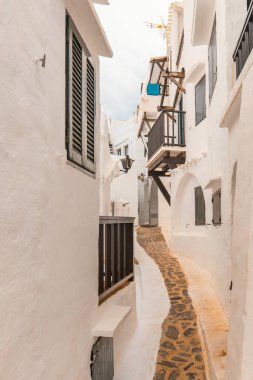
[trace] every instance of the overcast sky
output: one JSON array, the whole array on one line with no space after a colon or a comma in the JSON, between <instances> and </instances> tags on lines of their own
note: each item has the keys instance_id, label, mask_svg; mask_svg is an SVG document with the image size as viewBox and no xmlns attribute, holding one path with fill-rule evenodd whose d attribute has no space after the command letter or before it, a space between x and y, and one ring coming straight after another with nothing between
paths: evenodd
<instances>
[{"instance_id":1,"label":"overcast sky","mask_svg":"<svg viewBox=\"0 0 253 380\"><path fill-rule=\"evenodd\" d=\"M168 10L169 0L111 0L109 6L95 5L106 33L114 55L112 59L105 58L101 58L101 99L102 109L106 114L114 119L126 120L132 116L137 106L140 94L140 88L142 81L146 78L147 74L149 58L153 56L165 54L165 42L157 29L148 29L145 25L145 21L159 23L161 22L161 16L166 23Z\"/></svg>"}]
</instances>

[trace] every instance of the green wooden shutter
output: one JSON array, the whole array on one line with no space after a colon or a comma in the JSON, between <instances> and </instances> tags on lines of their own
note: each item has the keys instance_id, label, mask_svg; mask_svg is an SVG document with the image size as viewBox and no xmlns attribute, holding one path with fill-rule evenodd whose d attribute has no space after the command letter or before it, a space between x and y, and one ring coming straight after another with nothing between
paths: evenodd
<instances>
[{"instance_id":1,"label":"green wooden shutter","mask_svg":"<svg viewBox=\"0 0 253 380\"><path fill-rule=\"evenodd\" d=\"M87 47L81 36L69 15L67 15L66 20L66 140L67 156L69 160L88 170L88 171L95 174L95 134L96 112L96 90L95 65Z\"/></svg>"},{"instance_id":2,"label":"green wooden shutter","mask_svg":"<svg viewBox=\"0 0 253 380\"><path fill-rule=\"evenodd\" d=\"M199 187L195 187L195 225L199 226L200 225L204 225L206 224L205 213L205 201L203 191L200 185Z\"/></svg>"},{"instance_id":3,"label":"green wooden shutter","mask_svg":"<svg viewBox=\"0 0 253 380\"><path fill-rule=\"evenodd\" d=\"M87 158L94 163L95 153L95 117L96 113L95 100L95 70L92 64L89 59L88 57L87 60Z\"/></svg>"},{"instance_id":4,"label":"green wooden shutter","mask_svg":"<svg viewBox=\"0 0 253 380\"><path fill-rule=\"evenodd\" d=\"M217 80L217 48L216 27L216 17L215 17L211 36L208 50L209 70L209 101L211 102L212 97L215 87Z\"/></svg>"},{"instance_id":5,"label":"green wooden shutter","mask_svg":"<svg viewBox=\"0 0 253 380\"><path fill-rule=\"evenodd\" d=\"M83 120L82 116L83 108L83 87L82 83L83 79L82 49L82 47L74 33L73 32L72 43L72 146L75 151L82 155L82 130Z\"/></svg>"},{"instance_id":6,"label":"green wooden shutter","mask_svg":"<svg viewBox=\"0 0 253 380\"><path fill-rule=\"evenodd\" d=\"M220 189L214 193L212 198L213 210L213 224L216 225L220 225L222 220L221 219L221 189Z\"/></svg>"}]
</instances>

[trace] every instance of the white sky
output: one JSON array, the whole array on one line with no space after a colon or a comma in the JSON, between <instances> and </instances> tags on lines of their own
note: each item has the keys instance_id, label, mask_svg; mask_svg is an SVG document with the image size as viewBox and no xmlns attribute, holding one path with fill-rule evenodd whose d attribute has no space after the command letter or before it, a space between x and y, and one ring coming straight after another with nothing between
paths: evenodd
<instances>
[{"instance_id":1,"label":"white sky","mask_svg":"<svg viewBox=\"0 0 253 380\"><path fill-rule=\"evenodd\" d=\"M106 33L114 55L112 59L105 58L101 58L101 100L102 110L111 118L125 120L131 117L138 103L141 83L147 76L148 65L150 57L162 55L165 53L165 42L157 29L148 29L144 23L146 21L151 22L160 23L162 16L166 24L169 4L170 0L111 0L109 6L95 5Z\"/></svg>"}]
</instances>

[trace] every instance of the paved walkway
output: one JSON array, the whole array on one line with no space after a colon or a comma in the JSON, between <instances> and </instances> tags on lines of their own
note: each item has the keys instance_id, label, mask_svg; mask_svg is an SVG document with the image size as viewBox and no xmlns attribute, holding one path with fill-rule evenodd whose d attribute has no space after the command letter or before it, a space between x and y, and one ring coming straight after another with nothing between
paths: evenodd
<instances>
[{"instance_id":1,"label":"paved walkway","mask_svg":"<svg viewBox=\"0 0 253 380\"><path fill-rule=\"evenodd\" d=\"M197 328L197 318L190 298L188 292L188 285L184 274L177 259L171 255L160 229L155 227L151 228L145 227L139 227L137 231L137 239L139 244L143 247L150 257L152 257L159 267L164 279L171 303L171 308L169 313L162 326L162 333L156 366L154 380L206 380L205 371L205 367L203 359L201 344Z\"/></svg>"}]
</instances>

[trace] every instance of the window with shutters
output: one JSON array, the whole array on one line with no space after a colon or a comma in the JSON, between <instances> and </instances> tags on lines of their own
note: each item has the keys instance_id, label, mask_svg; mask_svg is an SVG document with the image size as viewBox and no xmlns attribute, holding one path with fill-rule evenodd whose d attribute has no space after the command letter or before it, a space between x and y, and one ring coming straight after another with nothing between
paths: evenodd
<instances>
[{"instance_id":1,"label":"window with shutters","mask_svg":"<svg viewBox=\"0 0 253 380\"><path fill-rule=\"evenodd\" d=\"M199 187L195 187L195 225L197 226L204 225L206 224L205 211L205 201L203 191L200 185Z\"/></svg>"},{"instance_id":2,"label":"window with shutters","mask_svg":"<svg viewBox=\"0 0 253 380\"><path fill-rule=\"evenodd\" d=\"M66 21L66 146L68 159L81 167L86 169L92 173L95 173L95 134L96 112L96 102L95 65L91 56L86 46L74 24L71 18L67 14Z\"/></svg>"},{"instance_id":3,"label":"window with shutters","mask_svg":"<svg viewBox=\"0 0 253 380\"><path fill-rule=\"evenodd\" d=\"M204 75L200 81L198 83L195 88L195 121L196 127L206 116L206 76Z\"/></svg>"},{"instance_id":4,"label":"window with shutters","mask_svg":"<svg viewBox=\"0 0 253 380\"><path fill-rule=\"evenodd\" d=\"M208 51L209 71L209 100L211 103L213 93L214 91L217 80L217 47L216 26L216 17L215 17L210 41Z\"/></svg>"},{"instance_id":5,"label":"window with shutters","mask_svg":"<svg viewBox=\"0 0 253 380\"><path fill-rule=\"evenodd\" d=\"M220 225L222 221L221 216L221 189L220 189L214 193L212 197L213 213L213 221L212 219L213 225Z\"/></svg>"}]
</instances>

